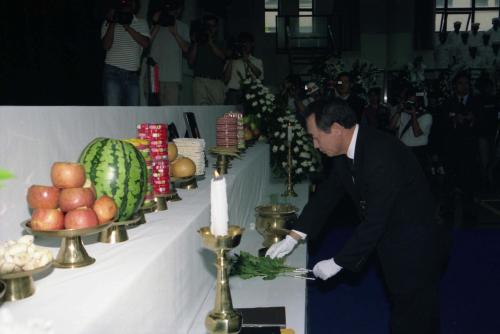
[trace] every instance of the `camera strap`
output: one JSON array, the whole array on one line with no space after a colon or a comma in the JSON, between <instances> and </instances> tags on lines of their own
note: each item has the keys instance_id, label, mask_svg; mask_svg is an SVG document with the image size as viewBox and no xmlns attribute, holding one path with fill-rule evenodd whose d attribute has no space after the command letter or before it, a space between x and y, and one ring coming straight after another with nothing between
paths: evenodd
<instances>
[{"instance_id":1,"label":"camera strap","mask_svg":"<svg viewBox=\"0 0 500 334\"><path fill-rule=\"evenodd\" d=\"M401 139L411 126L412 122L412 121L411 117L410 119L405 126L399 136L400 140ZM426 112L417 115L417 120L422 116L426 114Z\"/></svg>"}]
</instances>

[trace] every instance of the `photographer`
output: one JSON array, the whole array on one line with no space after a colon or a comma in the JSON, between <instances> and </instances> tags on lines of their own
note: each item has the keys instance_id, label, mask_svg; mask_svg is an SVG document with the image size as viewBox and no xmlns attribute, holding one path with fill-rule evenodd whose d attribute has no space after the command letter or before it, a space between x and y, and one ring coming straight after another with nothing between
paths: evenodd
<instances>
[{"instance_id":1,"label":"photographer","mask_svg":"<svg viewBox=\"0 0 500 334\"><path fill-rule=\"evenodd\" d=\"M192 65L194 74L193 85L193 97L195 105L221 105L224 103L225 87L222 78L224 61L226 57L222 44L216 40L218 28L218 18L213 15L205 15L202 19L194 22L191 27L191 35L192 45L188 57L189 64Z\"/></svg>"},{"instance_id":2,"label":"photographer","mask_svg":"<svg viewBox=\"0 0 500 334\"><path fill-rule=\"evenodd\" d=\"M406 146L410 147L420 164L425 173L429 175L430 169L428 150L428 142L433 120L432 115L424 110L423 93L417 93L414 88L407 89L407 98L403 105L403 110L393 115L390 126L391 129L397 129L396 133L398 137Z\"/></svg>"},{"instance_id":3,"label":"photographer","mask_svg":"<svg viewBox=\"0 0 500 334\"><path fill-rule=\"evenodd\" d=\"M335 95L346 102L352 110L356 113L358 122L361 122L362 115L366 102L361 98L352 92L353 81L349 72L343 72L338 75L335 84Z\"/></svg>"},{"instance_id":4,"label":"photographer","mask_svg":"<svg viewBox=\"0 0 500 334\"><path fill-rule=\"evenodd\" d=\"M263 64L262 60L253 56L252 54L254 47L254 37L249 33L243 32L238 35L237 43L234 43L230 51L230 58L227 62L224 69L224 80L227 85L225 104L234 105L243 103L243 98L240 86L240 81L249 77L256 79L263 80L264 78Z\"/></svg>"},{"instance_id":5,"label":"photographer","mask_svg":"<svg viewBox=\"0 0 500 334\"><path fill-rule=\"evenodd\" d=\"M189 29L187 25L178 19L182 13L183 7L183 1L179 0L164 0L161 7L152 15L152 25L151 35L152 43L150 56L158 66L159 70L159 97L161 105L177 105L178 103L182 80L182 63L183 53L187 53L189 49Z\"/></svg>"},{"instance_id":6,"label":"photographer","mask_svg":"<svg viewBox=\"0 0 500 334\"><path fill-rule=\"evenodd\" d=\"M135 16L139 9L139 0L118 0L115 6L109 10L106 20L103 24L101 30L102 47L106 50L105 64L103 74L103 92L106 105L139 105L139 75L140 61L143 49L148 47L150 42L150 36L148 27L146 21Z\"/></svg>"}]
</instances>

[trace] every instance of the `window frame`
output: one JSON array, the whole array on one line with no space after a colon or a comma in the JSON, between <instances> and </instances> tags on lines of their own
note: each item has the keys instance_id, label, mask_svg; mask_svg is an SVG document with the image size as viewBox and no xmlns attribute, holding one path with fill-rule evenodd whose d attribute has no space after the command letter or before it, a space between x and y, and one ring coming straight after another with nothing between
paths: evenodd
<instances>
[{"instance_id":1,"label":"window frame","mask_svg":"<svg viewBox=\"0 0 500 334\"><path fill-rule=\"evenodd\" d=\"M454 14L469 15L464 31L469 31L471 26L475 23L475 17L477 12L487 12L497 10L498 16L500 16L500 2L498 6L486 7L476 7L476 0L470 0L471 2L470 7L456 7L448 8L449 0L443 0L444 4L442 8L438 8L436 2L435 13L435 19L437 15L442 15L439 26L434 29L436 32L443 31L448 25L448 17L450 14ZM484 31L489 29L483 29Z\"/></svg>"},{"instance_id":2,"label":"window frame","mask_svg":"<svg viewBox=\"0 0 500 334\"><path fill-rule=\"evenodd\" d=\"M269 34L276 34L277 30L277 25L276 18L279 14L279 9L280 1L278 0L276 8L269 8L266 6L266 2L264 0L264 33ZM275 13L275 23L274 30L272 31L268 31L268 26L266 25L266 21L267 13Z\"/></svg>"}]
</instances>

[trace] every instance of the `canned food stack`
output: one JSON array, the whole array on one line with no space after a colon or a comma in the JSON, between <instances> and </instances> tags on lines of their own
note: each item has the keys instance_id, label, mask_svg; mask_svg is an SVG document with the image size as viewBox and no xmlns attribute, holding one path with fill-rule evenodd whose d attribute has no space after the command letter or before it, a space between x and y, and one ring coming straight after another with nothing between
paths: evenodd
<instances>
[{"instance_id":1,"label":"canned food stack","mask_svg":"<svg viewBox=\"0 0 500 334\"><path fill-rule=\"evenodd\" d=\"M244 130L243 113L239 112L230 112L226 114L226 115L230 117L233 117L237 119L237 148L241 150L245 149L246 148L244 134Z\"/></svg>"},{"instance_id":2,"label":"canned food stack","mask_svg":"<svg viewBox=\"0 0 500 334\"><path fill-rule=\"evenodd\" d=\"M196 167L196 171L195 176L205 175L205 139L185 138L177 138L173 140L177 147L178 155L186 157L190 159L194 162Z\"/></svg>"},{"instance_id":3,"label":"canned food stack","mask_svg":"<svg viewBox=\"0 0 500 334\"><path fill-rule=\"evenodd\" d=\"M218 118L216 122L216 145L220 147L224 147L237 148L238 141L237 130L237 118L227 115Z\"/></svg>"},{"instance_id":4,"label":"canned food stack","mask_svg":"<svg viewBox=\"0 0 500 334\"><path fill-rule=\"evenodd\" d=\"M146 205L151 204L154 200L153 178L152 159L150 149L150 142L145 139L132 138L124 140L130 143L135 146L134 147L138 149L141 154L144 158L147 168L147 184L146 193L144 199L144 204Z\"/></svg>"},{"instance_id":5,"label":"canned food stack","mask_svg":"<svg viewBox=\"0 0 500 334\"><path fill-rule=\"evenodd\" d=\"M150 154L152 159L152 171L153 191L155 195L162 195L170 193L170 180L168 154L168 145L167 124L156 124L142 123L137 126L138 134L138 139L144 139L149 141Z\"/></svg>"}]
</instances>

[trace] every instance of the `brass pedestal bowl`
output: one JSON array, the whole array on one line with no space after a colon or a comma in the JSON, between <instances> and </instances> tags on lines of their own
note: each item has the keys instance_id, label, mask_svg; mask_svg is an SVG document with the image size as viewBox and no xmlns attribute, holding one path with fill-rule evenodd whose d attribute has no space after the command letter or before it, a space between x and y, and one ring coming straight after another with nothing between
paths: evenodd
<instances>
[{"instance_id":1,"label":"brass pedestal bowl","mask_svg":"<svg viewBox=\"0 0 500 334\"><path fill-rule=\"evenodd\" d=\"M44 266L32 270L16 272L5 274L0 274L0 301L14 301L23 299L29 297L35 293L35 287L32 275L46 271L52 267L52 261Z\"/></svg>"},{"instance_id":2,"label":"brass pedestal bowl","mask_svg":"<svg viewBox=\"0 0 500 334\"><path fill-rule=\"evenodd\" d=\"M143 217L143 215L139 212L130 219L126 221L122 221L114 222L111 227L99 233L99 241L103 243L111 243L113 244L123 242L128 240L127 226L135 226L140 224Z\"/></svg>"},{"instance_id":3,"label":"brass pedestal bowl","mask_svg":"<svg viewBox=\"0 0 500 334\"><path fill-rule=\"evenodd\" d=\"M43 231L37 230L33 230L31 227L31 221L27 220L22 224L25 230L29 232L30 234L35 235L59 238L61 239L61 243L59 251L53 262L53 266L59 268L75 268L89 265L95 262L94 258L90 257L84 247L81 237L96 234L106 230L112 226L114 222L111 222L93 227L78 229L52 230Z\"/></svg>"},{"instance_id":4,"label":"brass pedestal bowl","mask_svg":"<svg viewBox=\"0 0 500 334\"><path fill-rule=\"evenodd\" d=\"M272 205L267 205L259 206L255 209L256 213L256 229L264 238L263 245L265 249L285 238L290 231L290 227L297 219L297 213L298 209L292 205L286 205L274 204Z\"/></svg>"}]
</instances>

